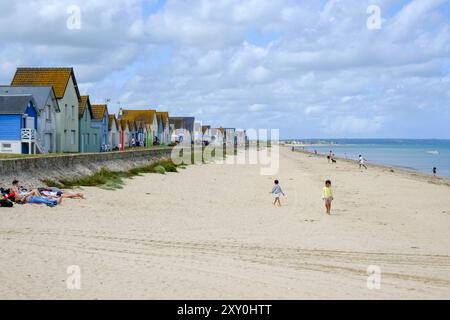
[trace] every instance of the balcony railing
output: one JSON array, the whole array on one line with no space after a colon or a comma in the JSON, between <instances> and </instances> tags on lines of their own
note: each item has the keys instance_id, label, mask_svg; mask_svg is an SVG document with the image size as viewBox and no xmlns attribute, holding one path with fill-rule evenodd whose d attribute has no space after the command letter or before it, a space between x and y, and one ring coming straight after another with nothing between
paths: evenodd
<instances>
[{"instance_id":1,"label":"balcony railing","mask_svg":"<svg viewBox=\"0 0 450 320\"><path fill-rule=\"evenodd\" d=\"M36 139L36 131L35 129L25 128L26 129L21 129L21 140L24 142L34 142Z\"/></svg>"}]
</instances>

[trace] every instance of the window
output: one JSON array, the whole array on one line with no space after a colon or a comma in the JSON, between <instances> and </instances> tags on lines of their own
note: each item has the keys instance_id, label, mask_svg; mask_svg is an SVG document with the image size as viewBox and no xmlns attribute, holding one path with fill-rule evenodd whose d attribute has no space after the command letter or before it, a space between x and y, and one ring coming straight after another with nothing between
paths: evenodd
<instances>
[{"instance_id":1,"label":"window","mask_svg":"<svg viewBox=\"0 0 450 320\"><path fill-rule=\"evenodd\" d=\"M51 121L51 107L52 106L48 105L46 107L46 119L47 121Z\"/></svg>"},{"instance_id":2,"label":"window","mask_svg":"<svg viewBox=\"0 0 450 320\"><path fill-rule=\"evenodd\" d=\"M67 120L68 117L68 106L69 105L65 104L65 115L64 115Z\"/></svg>"},{"instance_id":3,"label":"window","mask_svg":"<svg viewBox=\"0 0 450 320\"><path fill-rule=\"evenodd\" d=\"M86 145L89 145L90 143L90 135L88 132L86 135L85 141Z\"/></svg>"},{"instance_id":4,"label":"window","mask_svg":"<svg viewBox=\"0 0 450 320\"><path fill-rule=\"evenodd\" d=\"M76 132L77 131L73 130L71 132L71 143L73 146L76 142Z\"/></svg>"},{"instance_id":5,"label":"window","mask_svg":"<svg viewBox=\"0 0 450 320\"><path fill-rule=\"evenodd\" d=\"M98 142L97 138L97 134L94 134L93 137L93 144L97 144L97 140Z\"/></svg>"},{"instance_id":6,"label":"window","mask_svg":"<svg viewBox=\"0 0 450 320\"><path fill-rule=\"evenodd\" d=\"M71 115L72 120L76 119L75 118L75 108L76 107L72 106Z\"/></svg>"},{"instance_id":7,"label":"window","mask_svg":"<svg viewBox=\"0 0 450 320\"><path fill-rule=\"evenodd\" d=\"M4 151L12 151L12 144L10 143L2 143L1 146L1 150Z\"/></svg>"}]
</instances>

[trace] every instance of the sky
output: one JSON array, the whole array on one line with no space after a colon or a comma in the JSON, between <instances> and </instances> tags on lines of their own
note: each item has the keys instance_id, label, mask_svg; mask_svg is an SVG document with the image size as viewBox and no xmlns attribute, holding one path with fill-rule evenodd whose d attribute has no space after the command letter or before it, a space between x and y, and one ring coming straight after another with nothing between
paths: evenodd
<instances>
[{"instance_id":1,"label":"sky","mask_svg":"<svg viewBox=\"0 0 450 320\"><path fill-rule=\"evenodd\" d=\"M321 0L54 0L0 0L0 84L9 84L17 67L74 67L81 94L90 94L92 103L109 101L110 112L117 112L120 107L131 109L155 108L175 116L191 116L214 127L279 129L281 138L431 138L450 139L450 0Z\"/></svg>"}]
</instances>

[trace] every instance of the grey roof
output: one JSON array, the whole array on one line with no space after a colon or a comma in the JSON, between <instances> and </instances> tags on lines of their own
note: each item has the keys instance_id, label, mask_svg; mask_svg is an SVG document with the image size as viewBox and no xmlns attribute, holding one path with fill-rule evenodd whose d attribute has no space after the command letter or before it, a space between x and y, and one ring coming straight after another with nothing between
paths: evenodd
<instances>
[{"instance_id":1,"label":"grey roof","mask_svg":"<svg viewBox=\"0 0 450 320\"><path fill-rule=\"evenodd\" d=\"M35 107L36 103L32 95L0 95L0 114L24 114L27 108L30 101L31 101Z\"/></svg>"},{"instance_id":2,"label":"grey roof","mask_svg":"<svg viewBox=\"0 0 450 320\"><path fill-rule=\"evenodd\" d=\"M193 117L169 117L169 123L175 125L175 129L186 129L192 132L194 127L195 118Z\"/></svg>"},{"instance_id":3,"label":"grey roof","mask_svg":"<svg viewBox=\"0 0 450 320\"><path fill-rule=\"evenodd\" d=\"M0 86L0 95L25 95L32 94L36 102L36 106L39 110L43 110L47 104L49 99L53 100L58 113L60 110L58 103L54 94L53 87L49 86L17 86L19 87L11 86Z\"/></svg>"}]
</instances>

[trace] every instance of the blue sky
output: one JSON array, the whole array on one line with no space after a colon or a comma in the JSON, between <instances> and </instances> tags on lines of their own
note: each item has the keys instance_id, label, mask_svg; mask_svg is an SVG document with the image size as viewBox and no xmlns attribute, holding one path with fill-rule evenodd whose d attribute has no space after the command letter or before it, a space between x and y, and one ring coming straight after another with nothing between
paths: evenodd
<instances>
[{"instance_id":1,"label":"blue sky","mask_svg":"<svg viewBox=\"0 0 450 320\"><path fill-rule=\"evenodd\" d=\"M74 66L82 93L91 95L91 101L100 102L111 99L110 111L117 111L120 106L128 108L157 108L175 115L193 116L212 126L247 128L279 128L283 138L450 138L450 0L328 0L213 0L70 0L34 0L14 1L0 0L0 29L10 31L0 34L0 84L9 83L16 68L26 66ZM372 30L367 27L369 5L377 5L381 13L381 28ZM80 29L69 29L65 26L70 15L66 10L72 4L80 8Z\"/></svg>"}]
</instances>

